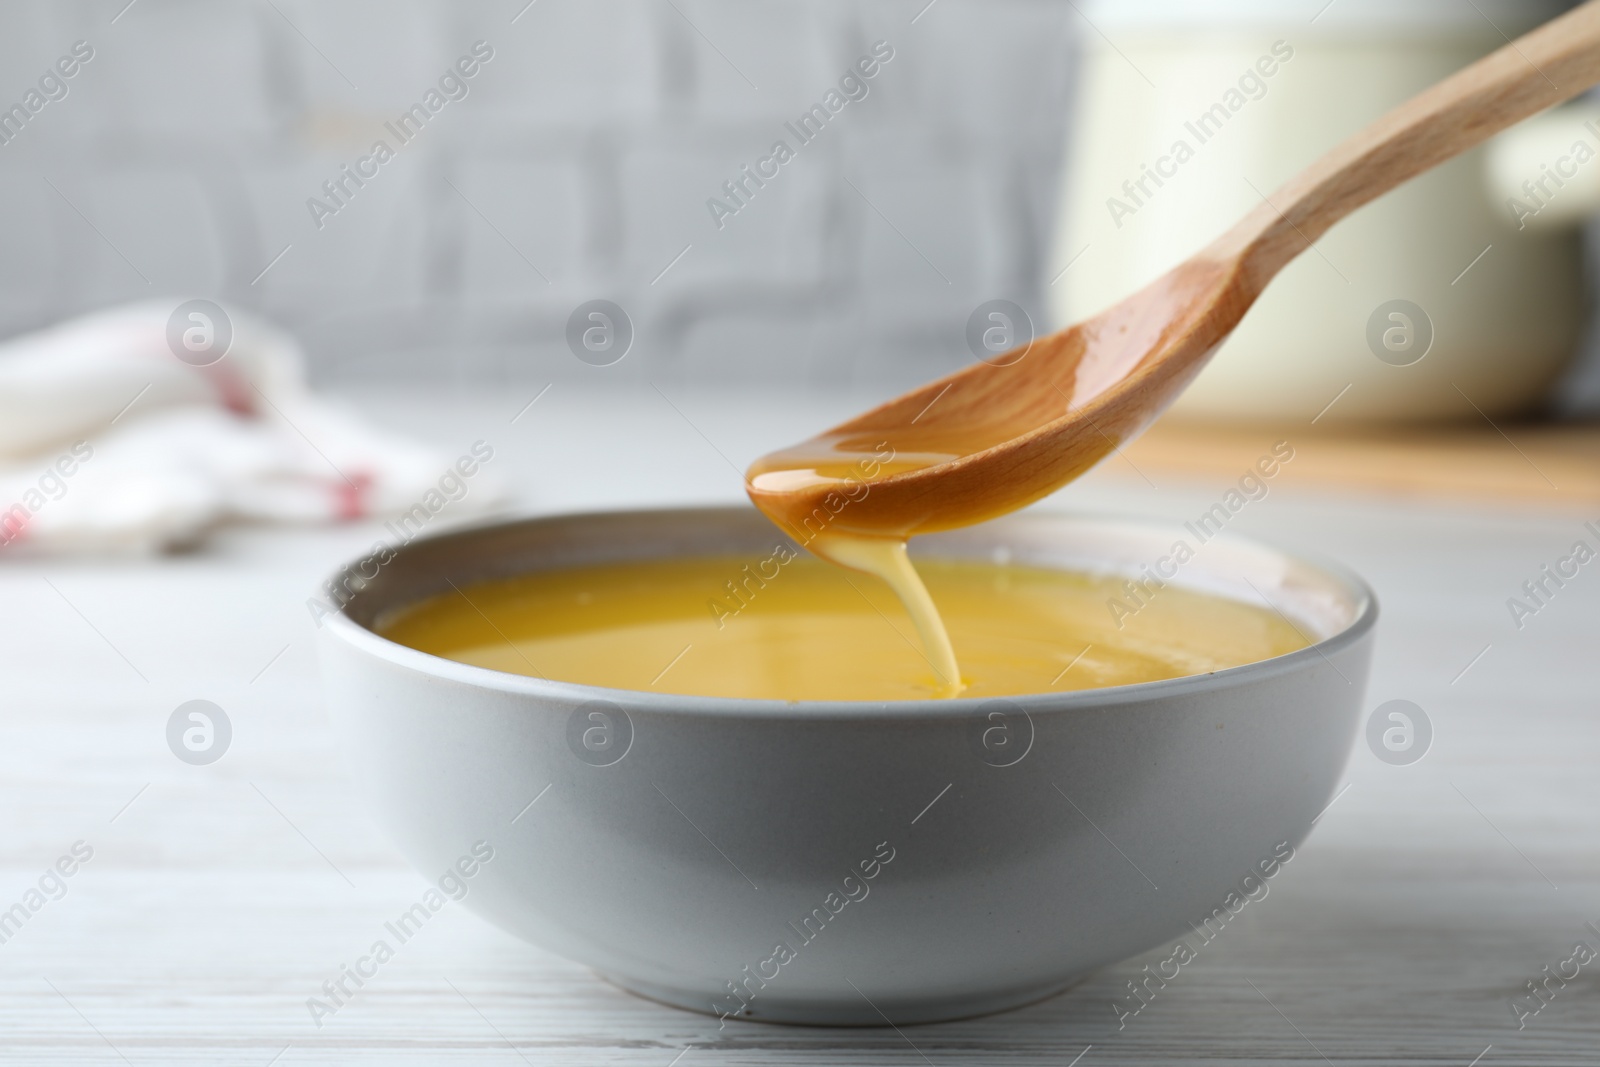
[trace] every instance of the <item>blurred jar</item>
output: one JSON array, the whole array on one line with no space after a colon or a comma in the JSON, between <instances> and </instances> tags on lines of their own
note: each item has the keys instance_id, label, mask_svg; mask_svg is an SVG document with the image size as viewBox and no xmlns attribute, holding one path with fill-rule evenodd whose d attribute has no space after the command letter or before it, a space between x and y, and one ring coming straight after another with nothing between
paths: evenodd
<instances>
[{"instance_id":1,"label":"blurred jar","mask_svg":"<svg viewBox=\"0 0 1600 1067\"><path fill-rule=\"evenodd\" d=\"M1302 167L1400 102L1498 47L1571 5L1550 0L1323 0L1196 3L1118 0L1086 3L1085 55L1051 276L1052 311L1063 326L1111 305L1202 248ZM1331 229L1278 276L1173 410L1193 418L1286 422L1310 420L1344 391L1318 423L1386 423L1462 417L1464 395L1489 415L1518 413L1536 405L1576 352L1585 312L1580 239L1575 230L1519 225L1490 184L1480 148L1400 187ZM1421 319L1397 300L1422 308Z\"/></svg>"},{"instance_id":2,"label":"blurred jar","mask_svg":"<svg viewBox=\"0 0 1600 1067\"><path fill-rule=\"evenodd\" d=\"M1552 109L1509 130L1489 146L1488 175L1491 191L1519 230L1531 228L1537 230L1567 229L1587 220L1600 209L1600 165L1593 165L1600 156L1600 103L1591 98Z\"/></svg>"}]
</instances>

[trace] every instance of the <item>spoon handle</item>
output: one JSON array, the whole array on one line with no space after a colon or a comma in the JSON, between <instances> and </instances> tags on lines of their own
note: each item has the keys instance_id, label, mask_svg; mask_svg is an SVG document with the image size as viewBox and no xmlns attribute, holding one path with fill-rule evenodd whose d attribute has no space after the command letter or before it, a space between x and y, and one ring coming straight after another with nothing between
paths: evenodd
<instances>
[{"instance_id":1,"label":"spoon handle","mask_svg":"<svg viewBox=\"0 0 1600 1067\"><path fill-rule=\"evenodd\" d=\"M1208 258L1241 260L1244 283L1257 295L1278 271L1332 226L1354 210L1417 175L1469 149L1515 123L1600 83L1600 0L1591 0L1521 37L1407 101L1340 144L1282 186L1206 251Z\"/></svg>"}]
</instances>

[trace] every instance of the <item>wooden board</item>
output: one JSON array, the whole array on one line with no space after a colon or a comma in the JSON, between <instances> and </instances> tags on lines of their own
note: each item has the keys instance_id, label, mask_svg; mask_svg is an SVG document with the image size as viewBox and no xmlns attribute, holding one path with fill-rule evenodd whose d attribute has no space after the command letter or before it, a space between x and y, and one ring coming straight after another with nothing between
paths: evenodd
<instances>
[{"instance_id":1,"label":"wooden board","mask_svg":"<svg viewBox=\"0 0 1600 1067\"><path fill-rule=\"evenodd\" d=\"M1585 510L1600 502L1600 423L1538 424L1464 424L1433 428L1352 430L1296 426L1230 427L1163 419L1123 451L1126 464L1108 463L1106 467L1137 479L1140 473L1159 486L1164 474L1214 475L1233 482L1278 441L1288 441L1296 453L1283 472L1291 484L1320 485L1424 499L1538 504L1541 508Z\"/></svg>"}]
</instances>

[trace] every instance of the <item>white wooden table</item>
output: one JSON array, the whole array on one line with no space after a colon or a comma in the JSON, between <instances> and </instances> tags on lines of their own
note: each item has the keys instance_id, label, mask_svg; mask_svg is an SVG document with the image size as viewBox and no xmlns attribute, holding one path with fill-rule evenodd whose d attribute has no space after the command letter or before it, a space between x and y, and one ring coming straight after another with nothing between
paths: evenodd
<instances>
[{"instance_id":1,"label":"white wooden table","mask_svg":"<svg viewBox=\"0 0 1600 1067\"><path fill-rule=\"evenodd\" d=\"M0 948L0 1061L27 1064L444 1064L465 1062L653 1065L1255 1063L1593 1064L1600 1061L1600 960L1588 966L1519 1031L1508 1003L1546 965L1557 966L1600 913L1600 562L1587 568L1518 633L1504 600L1581 535L1580 513L1523 516L1313 495L1295 488L1291 465L1266 500L1248 506L1235 528L1348 561L1378 588L1384 612L1370 706L1400 696L1424 706L1437 731L1431 752L1414 766L1387 766L1358 742L1341 793L1293 864L1121 1032L1110 1004L1147 958L1123 963L1050 1002L987 1019L895 1031L803 1029L717 1022L636 999L452 906L443 911L347 1006L318 1030L305 1004L423 885L370 823L352 790L320 704L305 596L319 576L372 541L373 527L227 534L202 553L152 562L0 562L0 909L14 905L79 840L94 853ZM487 398L367 398L378 417L456 447L487 437L532 510L739 499L734 465L851 409L854 403L667 390L681 414L656 393L581 393L557 387L511 426L534 389ZM1113 464L1046 505L1189 518L1215 500L1223 485L1151 485ZM212 766L187 766L169 752L163 731L173 708L196 697L222 705L235 728L229 752ZM629 445L655 439L630 469Z\"/></svg>"}]
</instances>

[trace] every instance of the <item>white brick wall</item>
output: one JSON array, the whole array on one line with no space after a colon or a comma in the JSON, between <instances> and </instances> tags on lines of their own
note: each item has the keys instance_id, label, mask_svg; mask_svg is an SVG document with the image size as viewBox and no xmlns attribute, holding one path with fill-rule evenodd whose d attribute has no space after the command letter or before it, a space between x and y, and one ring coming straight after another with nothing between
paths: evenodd
<instances>
[{"instance_id":1,"label":"white brick wall","mask_svg":"<svg viewBox=\"0 0 1600 1067\"><path fill-rule=\"evenodd\" d=\"M664 381L911 382L966 361L963 324L977 302L1002 295L1037 313L1073 64L1073 11L1058 0L939 0L912 23L927 0L539 0L517 17L523 0L139 0L115 19L125 0L44 0L0 6L0 100L8 105L80 37L97 50L63 100L50 103L0 155L0 335L115 301L153 294L201 295L268 313L301 332L322 382L570 379L597 374L565 350L564 321L581 301L605 297L623 305L636 323L634 351L607 374ZM896 48L863 101L852 103L720 232L704 201L767 149L878 38ZM479 38L496 49L463 100L451 102L319 231L304 202L369 144ZM285 245L291 249L259 282L251 282ZM651 283L686 244L693 247L663 278Z\"/></svg>"}]
</instances>

